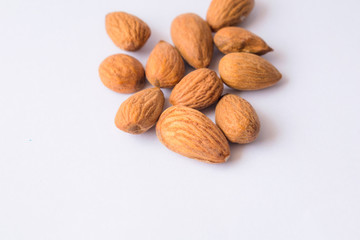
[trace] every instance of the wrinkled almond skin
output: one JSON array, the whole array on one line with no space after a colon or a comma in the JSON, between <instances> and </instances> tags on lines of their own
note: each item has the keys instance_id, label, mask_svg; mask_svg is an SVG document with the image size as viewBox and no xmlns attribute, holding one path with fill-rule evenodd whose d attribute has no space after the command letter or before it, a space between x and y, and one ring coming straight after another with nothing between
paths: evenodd
<instances>
[{"instance_id":1,"label":"wrinkled almond skin","mask_svg":"<svg viewBox=\"0 0 360 240\"><path fill-rule=\"evenodd\" d=\"M205 108L211 105L217 101L220 97L223 91L223 82L219 78L215 72L209 69L205 68L201 68L194 71L186 75L174 88L170 96L169 100L172 105L177 106L184 106L200 110Z\"/></svg>"},{"instance_id":2,"label":"wrinkled almond skin","mask_svg":"<svg viewBox=\"0 0 360 240\"><path fill-rule=\"evenodd\" d=\"M130 93L135 92L139 90L144 86L145 80L145 75L143 67L141 63L136 59L128 55L122 54L115 54L107 58L100 64L99 69L99 75L101 80L105 86L112 90L116 92L123 93Z\"/></svg>"},{"instance_id":3,"label":"wrinkled almond skin","mask_svg":"<svg viewBox=\"0 0 360 240\"><path fill-rule=\"evenodd\" d=\"M213 52L213 44L211 30L206 21L197 15L192 13L188 13L180 15L174 19L171 25L171 34L172 40L175 46L179 51L184 59L194 68L202 68L207 67L210 63L212 58Z\"/></svg>"},{"instance_id":4,"label":"wrinkled almond skin","mask_svg":"<svg viewBox=\"0 0 360 240\"><path fill-rule=\"evenodd\" d=\"M160 41L154 48L151 53L147 61L145 73L148 80L153 86L163 88L171 88L175 86L181 79L184 75L185 71L185 67L184 62L180 54L177 49L168 43L164 41Z\"/></svg>"},{"instance_id":5,"label":"wrinkled almond skin","mask_svg":"<svg viewBox=\"0 0 360 240\"><path fill-rule=\"evenodd\" d=\"M219 71L221 78L225 84L232 88L239 90L257 90L269 87L275 84L280 80L282 76L280 72L270 63L266 60L256 55L248 53L231 53L226 55L220 60L219 67Z\"/></svg>"},{"instance_id":6,"label":"wrinkled almond skin","mask_svg":"<svg viewBox=\"0 0 360 240\"><path fill-rule=\"evenodd\" d=\"M258 36L242 28L238 27L225 27L220 30L215 34L214 38L214 42L217 47L222 53L226 54L234 52L244 52L257 54L262 55L274 50L268 46L265 41Z\"/></svg>"},{"instance_id":7,"label":"wrinkled almond skin","mask_svg":"<svg viewBox=\"0 0 360 240\"><path fill-rule=\"evenodd\" d=\"M234 143L244 144L252 142L256 139L259 133L260 129L260 122L256 112L249 102L242 98L232 94L227 94L221 98L216 107L215 111L215 115L216 123L223 132L228 140Z\"/></svg>"},{"instance_id":8,"label":"wrinkled almond skin","mask_svg":"<svg viewBox=\"0 0 360 240\"><path fill-rule=\"evenodd\" d=\"M194 159L209 163L221 163L226 162L230 155L230 150L228 142L221 131L210 119L200 112L191 108L180 106L173 106L164 111L160 117L156 127L156 132L159 139L167 148L184 156Z\"/></svg>"},{"instance_id":9,"label":"wrinkled almond skin","mask_svg":"<svg viewBox=\"0 0 360 240\"><path fill-rule=\"evenodd\" d=\"M159 88L149 88L141 91L133 95L123 102L120 107L116 115L115 120L115 124L119 129L128 133L135 134L140 134L145 132L153 126L154 126L160 115L163 109L164 101L164 96L162 92Z\"/></svg>"},{"instance_id":10,"label":"wrinkled almond skin","mask_svg":"<svg viewBox=\"0 0 360 240\"><path fill-rule=\"evenodd\" d=\"M107 32L109 36L116 46L124 50L129 51L135 51L141 48L146 42L151 35L151 31L148 25L136 16L123 12L113 12L106 15L105 23Z\"/></svg>"},{"instance_id":11,"label":"wrinkled almond skin","mask_svg":"<svg viewBox=\"0 0 360 240\"><path fill-rule=\"evenodd\" d=\"M206 18L208 23L213 31L217 31L224 27L235 25L242 22L250 13L254 6L254 0L212 0L208 9Z\"/></svg>"}]
</instances>

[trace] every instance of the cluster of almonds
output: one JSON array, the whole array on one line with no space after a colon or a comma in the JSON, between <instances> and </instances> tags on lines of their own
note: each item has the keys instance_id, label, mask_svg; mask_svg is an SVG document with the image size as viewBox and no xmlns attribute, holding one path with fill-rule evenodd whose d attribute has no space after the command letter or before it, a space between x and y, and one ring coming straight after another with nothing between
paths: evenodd
<instances>
[{"instance_id":1,"label":"cluster of almonds","mask_svg":"<svg viewBox=\"0 0 360 240\"><path fill-rule=\"evenodd\" d=\"M141 63L133 57L123 54L112 55L104 60L99 67L99 73L101 80L105 86L119 93L133 93L144 87L145 77L155 88L146 89L134 94L122 103L115 117L115 124L119 129L132 134L140 134L146 131L156 124L156 133L160 141L169 149L187 157L210 163L221 163L227 161L230 155L229 141L241 144L249 143L255 140L260 130L260 124L257 114L249 102L233 94L226 94L220 100L223 90L223 83L232 88L239 90L256 90L265 88L273 85L281 79L281 75L276 68L267 61L259 56L272 50L260 37L240 27L229 27L243 21L254 7L254 0L212 0L207 13L206 21L197 15L192 13L183 14L175 18L171 25L171 36L175 47L165 41L161 41L155 46L150 55L146 65L145 72ZM114 12L106 15L106 30L111 39L119 48L129 51L136 51L144 45L150 36L151 32L147 24L140 19L130 14L123 12ZM207 68L212 60L213 50L213 42L222 53L226 54L219 63L220 79L213 70ZM215 111L216 124L199 111L219 101ZM160 88L173 88L169 100L173 106L163 112L164 96ZM191 66L196 69L185 76L185 67L183 59ZM213 40L212 31L217 32Z\"/></svg>"}]
</instances>

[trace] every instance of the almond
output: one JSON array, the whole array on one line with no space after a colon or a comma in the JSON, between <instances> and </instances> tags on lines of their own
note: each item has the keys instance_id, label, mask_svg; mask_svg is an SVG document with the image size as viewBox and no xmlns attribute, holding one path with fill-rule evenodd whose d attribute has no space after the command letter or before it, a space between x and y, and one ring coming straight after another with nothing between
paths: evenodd
<instances>
[{"instance_id":1,"label":"almond","mask_svg":"<svg viewBox=\"0 0 360 240\"><path fill-rule=\"evenodd\" d=\"M139 61L132 57L124 54L115 54L107 58L100 64L99 71L99 75L101 80L105 86L114 91L121 93L131 93L140 90L144 85L145 81L144 74L145 76L143 67Z\"/></svg>"},{"instance_id":2,"label":"almond","mask_svg":"<svg viewBox=\"0 0 360 240\"><path fill-rule=\"evenodd\" d=\"M174 19L171 25L171 33L172 41L183 57L192 67L197 68L202 68L207 67L210 63L212 58L213 52L213 45L212 36L210 28L206 22L202 18L195 14L191 13L187 13L179 16Z\"/></svg>"},{"instance_id":3,"label":"almond","mask_svg":"<svg viewBox=\"0 0 360 240\"><path fill-rule=\"evenodd\" d=\"M258 36L242 28L238 27L225 27L220 30L215 34L214 39L215 44L219 50L225 54L236 52L246 52L262 55L274 50L268 46L265 41Z\"/></svg>"},{"instance_id":4,"label":"almond","mask_svg":"<svg viewBox=\"0 0 360 240\"><path fill-rule=\"evenodd\" d=\"M131 51L135 51L141 48L146 42L151 35L151 31L147 24L137 17L128 13L122 12L113 12L106 15L105 23L106 25L106 30L109 36L116 46L124 50Z\"/></svg>"},{"instance_id":5,"label":"almond","mask_svg":"<svg viewBox=\"0 0 360 240\"><path fill-rule=\"evenodd\" d=\"M220 128L223 132L229 141L236 143L243 144L253 142L257 137L260 130L260 124L259 119L254 109L249 102L242 98L232 94L228 94L223 96L217 105L215 111L215 115L216 123Z\"/></svg>"},{"instance_id":6,"label":"almond","mask_svg":"<svg viewBox=\"0 0 360 240\"><path fill-rule=\"evenodd\" d=\"M254 6L254 0L212 0L208 9L206 18L213 31L217 31L223 27L235 25L242 22L250 13Z\"/></svg>"},{"instance_id":7,"label":"almond","mask_svg":"<svg viewBox=\"0 0 360 240\"><path fill-rule=\"evenodd\" d=\"M231 53L226 55L220 60L219 67L219 71L221 78L225 84L232 88L240 90L256 90L261 89L272 86L280 80L282 76L276 68L270 63L266 60L256 55L248 53Z\"/></svg>"},{"instance_id":8,"label":"almond","mask_svg":"<svg viewBox=\"0 0 360 240\"><path fill-rule=\"evenodd\" d=\"M230 150L228 142L221 131L210 119L200 112L191 108L180 106L173 106L164 111L160 117L156 127L156 132L159 139L167 148L184 156L209 163L221 163L226 162L230 155Z\"/></svg>"},{"instance_id":9,"label":"almond","mask_svg":"<svg viewBox=\"0 0 360 240\"><path fill-rule=\"evenodd\" d=\"M168 43L164 41L160 41L154 48L151 53L148 59L146 66L146 76L149 82L155 87L168 88L174 87L181 79L184 75L185 71L185 67L184 62L180 54L177 49Z\"/></svg>"},{"instance_id":10,"label":"almond","mask_svg":"<svg viewBox=\"0 0 360 240\"><path fill-rule=\"evenodd\" d=\"M115 120L115 125L121 130L133 134L140 134L145 132L153 126L154 126L160 115L163 109L164 101L164 96L162 92L159 88L149 88L141 91L133 95L123 102L120 107L116 115Z\"/></svg>"},{"instance_id":11,"label":"almond","mask_svg":"<svg viewBox=\"0 0 360 240\"><path fill-rule=\"evenodd\" d=\"M205 108L211 105L217 101L220 97L222 93L223 89L223 83L217 76L216 72L206 68L202 68L194 71L186 75L174 88L170 96L169 100L172 105L184 106L200 110Z\"/></svg>"}]
</instances>

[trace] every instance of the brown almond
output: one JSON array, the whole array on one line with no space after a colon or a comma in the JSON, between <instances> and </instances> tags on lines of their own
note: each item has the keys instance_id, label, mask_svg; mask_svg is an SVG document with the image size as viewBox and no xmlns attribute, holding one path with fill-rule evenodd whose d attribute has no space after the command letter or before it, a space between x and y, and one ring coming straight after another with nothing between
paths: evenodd
<instances>
[{"instance_id":1,"label":"brown almond","mask_svg":"<svg viewBox=\"0 0 360 240\"><path fill-rule=\"evenodd\" d=\"M213 31L217 31L223 27L235 25L242 22L250 13L254 6L254 0L212 0L208 9L206 18Z\"/></svg>"},{"instance_id":2,"label":"brown almond","mask_svg":"<svg viewBox=\"0 0 360 240\"><path fill-rule=\"evenodd\" d=\"M209 163L221 163L226 162L230 155L230 150L228 142L221 131L210 119L200 112L191 108L180 106L173 106L164 111L160 117L156 127L156 132L159 139L165 146L171 150L189 158L195 159Z\"/></svg>"},{"instance_id":3,"label":"brown almond","mask_svg":"<svg viewBox=\"0 0 360 240\"><path fill-rule=\"evenodd\" d=\"M124 50L131 51L135 51L141 48L146 42L151 35L151 31L148 25L143 21L137 17L128 13L122 12L113 12L106 15L105 23L106 25L106 30L109 36L116 46Z\"/></svg>"},{"instance_id":4,"label":"brown almond","mask_svg":"<svg viewBox=\"0 0 360 240\"><path fill-rule=\"evenodd\" d=\"M184 62L180 54L177 49L170 44L164 41L160 41L154 48L151 53L147 61L145 73L148 80L153 86L163 88L170 88L175 86L181 79L184 75L185 71L185 67Z\"/></svg>"},{"instance_id":5,"label":"brown almond","mask_svg":"<svg viewBox=\"0 0 360 240\"><path fill-rule=\"evenodd\" d=\"M260 130L260 122L256 112L249 102L242 98L232 94L228 94L223 96L217 105L215 111L215 115L216 123L220 128L223 132L229 141L236 143L243 144L253 142L257 137Z\"/></svg>"},{"instance_id":6,"label":"brown almond","mask_svg":"<svg viewBox=\"0 0 360 240\"><path fill-rule=\"evenodd\" d=\"M262 55L274 50L268 46L265 41L258 36L242 28L238 27L225 27L220 30L215 34L214 39L215 44L220 51L225 54L236 52L244 52L257 54Z\"/></svg>"},{"instance_id":7,"label":"brown almond","mask_svg":"<svg viewBox=\"0 0 360 240\"><path fill-rule=\"evenodd\" d=\"M212 58L213 52L213 45L212 36L210 28L206 22L202 18L195 14L191 13L188 13L177 16L173 21L171 25L171 33L172 41L183 57L192 67L197 68L202 68L207 67L210 63Z\"/></svg>"},{"instance_id":8,"label":"brown almond","mask_svg":"<svg viewBox=\"0 0 360 240\"><path fill-rule=\"evenodd\" d=\"M145 132L153 126L154 126L160 115L163 109L164 101L164 96L162 92L159 88L149 88L141 91L133 95L123 102L120 107L116 115L115 120L115 125L121 130L133 134L140 134Z\"/></svg>"},{"instance_id":9,"label":"brown almond","mask_svg":"<svg viewBox=\"0 0 360 240\"><path fill-rule=\"evenodd\" d=\"M107 58L100 64L99 71L99 75L101 80L105 86L114 91L121 93L130 93L135 92L139 90L144 86L145 80L145 76L143 67L141 63L136 59L130 56L123 54L115 54Z\"/></svg>"},{"instance_id":10,"label":"brown almond","mask_svg":"<svg viewBox=\"0 0 360 240\"><path fill-rule=\"evenodd\" d=\"M239 90L256 90L266 88L271 86L275 84L280 80L282 76L280 72L270 63L266 60L256 55L248 53L231 53L226 55L220 60L219 67L219 71L221 78L225 84L232 88Z\"/></svg>"},{"instance_id":11,"label":"brown almond","mask_svg":"<svg viewBox=\"0 0 360 240\"><path fill-rule=\"evenodd\" d=\"M205 108L211 105L217 101L220 97L222 93L223 89L223 82L219 78L215 72L209 69L205 68L201 68L194 71L186 75L174 88L170 96L169 100L172 105L180 106L184 106L200 110Z\"/></svg>"}]
</instances>

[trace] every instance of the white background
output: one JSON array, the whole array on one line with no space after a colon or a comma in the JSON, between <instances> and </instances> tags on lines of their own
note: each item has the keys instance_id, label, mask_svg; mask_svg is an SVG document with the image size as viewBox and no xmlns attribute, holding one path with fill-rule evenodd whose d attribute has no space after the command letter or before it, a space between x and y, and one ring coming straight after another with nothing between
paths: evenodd
<instances>
[{"instance_id":1,"label":"white background","mask_svg":"<svg viewBox=\"0 0 360 240\"><path fill-rule=\"evenodd\" d=\"M327 0L312 1L257 0L254 10L242 26L261 36L275 51L264 56L282 72L284 78L275 87L255 92L234 92L251 102L257 111L262 124L261 134L256 142L245 146L231 145L232 158L227 164L209 165L177 155L164 147L157 139L154 129L140 136L134 136L121 132L114 125L113 120L120 103L130 96L113 92L104 87L98 77L98 66L103 59L112 54L123 52L114 45L105 32L104 19L107 13L113 11L126 11L140 17L151 27L152 35L145 47L132 54L145 65L148 55L157 42L162 39L171 42L170 25L173 18L181 13L194 12L205 18L210 0L130 0L75 1L35 0L0 0L0 240L6 240L125 239L203 240L273 239L360 240L360 116L359 112L360 94L360 20L358 0L331 1ZM210 67L216 70L221 54L215 49L215 56ZM213 107L203 112L214 120Z\"/></svg>"}]
</instances>

